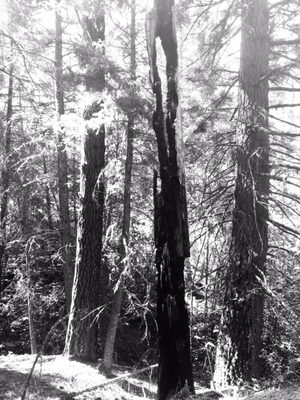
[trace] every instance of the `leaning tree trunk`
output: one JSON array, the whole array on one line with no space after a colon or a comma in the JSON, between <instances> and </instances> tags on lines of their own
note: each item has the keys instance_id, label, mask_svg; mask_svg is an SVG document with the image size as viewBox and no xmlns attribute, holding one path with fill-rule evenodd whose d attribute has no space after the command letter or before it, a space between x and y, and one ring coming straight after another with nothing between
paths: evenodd
<instances>
[{"instance_id":1,"label":"leaning tree trunk","mask_svg":"<svg viewBox=\"0 0 300 400\"><path fill-rule=\"evenodd\" d=\"M4 141L5 141L4 145L3 160L4 158L3 168L1 172L1 189L2 191L1 198L0 225L0 297L2 290L2 283L6 260L6 222L9 196L8 192L10 183L10 173L9 158L11 147L12 125L13 107L13 73L14 69L12 59L9 70L8 92L7 103L7 111L5 120L6 122L6 127ZM12 41L11 43L11 49L12 47Z\"/></svg>"},{"instance_id":2,"label":"leaning tree trunk","mask_svg":"<svg viewBox=\"0 0 300 400\"><path fill-rule=\"evenodd\" d=\"M268 25L268 7L267 0L243 0L242 5L242 33L240 67L239 135L241 143L236 153L237 170L235 190L235 204L233 212L232 233L232 242L229 263L225 278L225 291L223 315L217 352L215 380L218 387L222 387L236 383L241 380L249 381L253 378L260 378L263 371L261 354L262 346L262 337L264 294L261 282L266 270L266 259L268 243L268 229L269 161L268 112L268 72L269 48Z\"/></svg>"},{"instance_id":3,"label":"leaning tree trunk","mask_svg":"<svg viewBox=\"0 0 300 400\"><path fill-rule=\"evenodd\" d=\"M65 141L65 130L60 117L65 114L64 103L63 76L63 67L62 63L63 59L62 52L62 23L61 12L59 8L60 4L60 0L56 0L55 21L55 25L56 29L55 34L55 89L57 121L56 129L57 139L58 171L59 208L60 216L60 222L62 249L62 257L64 272L65 289L66 299L66 309L69 313L71 304L73 279L74 277L74 270L72 250L71 225L70 226L69 203L68 174L68 162Z\"/></svg>"},{"instance_id":4,"label":"leaning tree trunk","mask_svg":"<svg viewBox=\"0 0 300 400\"><path fill-rule=\"evenodd\" d=\"M71 309L66 338L65 353L70 356L76 356L83 360L95 361L97 357L98 317L100 298L100 292L104 290L103 279L103 270L101 261L102 251L103 218L104 204L104 187L103 172L105 164L105 126L100 122L96 124L96 119L102 108L103 99L100 98L105 86L105 78L103 66L98 64L97 68L93 67L90 72L94 75L88 75L86 83L89 90L93 92L94 102L84 111L84 118L86 122L86 131L83 135L80 183L80 203L75 270ZM98 53L100 44L104 43L105 23L105 16L102 2L97 0L94 4L94 16L85 19L86 32L90 39L89 44L90 48L100 60Z\"/></svg>"},{"instance_id":5,"label":"leaning tree trunk","mask_svg":"<svg viewBox=\"0 0 300 400\"><path fill-rule=\"evenodd\" d=\"M174 18L174 0L155 0L153 9L147 16L146 26L152 88L156 98L156 109L153 116L153 127L157 140L160 169L161 190L157 191L157 176L154 181L156 266L158 271L157 294L157 313L159 336L159 350L160 354L159 365L158 400L165 400L187 385L193 394L194 388L190 349L189 318L185 300L184 265L185 260L189 255L189 239L185 187L182 160L182 140L179 123L177 81L178 57ZM163 107L161 83L157 65L156 38L160 38L166 58L167 97L166 116Z\"/></svg>"},{"instance_id":6,"label":"leaning tree trunk","mask_svg":"<svg viewBox=\"0 0 300 400\"><path fill-rule=\"evenodd\" d=\"M131 201L132 163L133 165L133 146L134 126L135 120L134 109L133 107L128 116L127 135L127 151L125 165L124 194L123 205L123 210L122 233L119 253L119 257L122 271L119 278L113 300L113 305L111 311L107 332L104 352L103 363L101 366L108 375L111 373L115 341L122 302L124 287L125 272L129 266L128 252L127 250L129 241L130 229ZM130 33L131 41L130 45L131 49L130 55L131 59L130 72L130 78L131 82L130 87L131 91L130 95L134 98L135 93L136 69L136 46L135 42L136 36L136 25L135 27L136 9L135 0L131 0L131 31Z\"/></svg>"}]
</instances>

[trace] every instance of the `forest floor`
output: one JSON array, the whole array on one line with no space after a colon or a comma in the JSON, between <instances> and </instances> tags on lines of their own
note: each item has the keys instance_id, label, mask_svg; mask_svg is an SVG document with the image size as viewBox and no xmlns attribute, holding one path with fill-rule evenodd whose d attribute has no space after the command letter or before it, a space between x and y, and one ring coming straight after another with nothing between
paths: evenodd
<instances>
[{"instance_id":1,"label":"forest floor","mask_svg":"<svg viewBox=\"0 0 300 400\"><path fill-rule=\"evenodd\" d=\"M154 399L156 395L156 386L153 382L152 369L137 374L123 367L119 367L114 370L114 377L109 379L98 371L96 364L83 363L60 356L44 356L38 359L28 385L26 384L36 357L29 355L21 355L9 354L0 358L0 400L14 399L39 400L129 400ZM280 388L270 388L254 392L249 390L224 395L223 400L300 400L300 383L294 385L290 384ZM216 399L216 393L205 388L197 387L198 399ZM24 398L24 390L26 386L26 395ZM189 395L186 399L193 399Z\"/></svg>"}]
</instances>

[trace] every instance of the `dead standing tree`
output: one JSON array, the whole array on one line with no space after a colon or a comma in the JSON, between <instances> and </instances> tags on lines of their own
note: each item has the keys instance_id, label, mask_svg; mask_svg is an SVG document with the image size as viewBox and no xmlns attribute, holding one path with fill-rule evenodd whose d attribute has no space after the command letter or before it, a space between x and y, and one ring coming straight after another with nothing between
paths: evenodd
<instances>
[{"instance_id":1,"label":"dead standing tree","mask_svg":"<svg viewBox=\"0 0 300 400\"><path fill-rule=\"evenodd\" d=\"M177 70L178 64L177 44L174 20L174 0L155 0L153 9L148 13L146 21L146 31L152 88L156 98L156 108L153 115L153 127L157 140L161 187L160 191L157 190L157 173L154 181L156 265L158 273L158 284L157 314L159 334L159 347L160 355L159 366L158 399L163 400L178 392L187 384L191 392L194 393L194 386L190 351L189 318L185 302L184 265L185 260L189 255L189 240L185 186L182 159L182 140L177 122L178 114ZM157 63L156 37L160 39L166 59L167 97L166 111L164 110L161 83Z\"/></svg>"}]
</instances>

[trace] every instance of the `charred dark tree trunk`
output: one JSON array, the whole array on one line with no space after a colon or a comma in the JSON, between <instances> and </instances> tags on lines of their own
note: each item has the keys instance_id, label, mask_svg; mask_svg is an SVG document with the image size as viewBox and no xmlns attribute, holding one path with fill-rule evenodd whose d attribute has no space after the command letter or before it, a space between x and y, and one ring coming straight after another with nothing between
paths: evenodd
<instances>
[{"instance_id":1,"label":"charred dark tree trunk","mask_svg":"<svg viewBox=\"0 0 300 400\"><path fill-rule=\"evenodd\" d=\"M60 7L60 0L56 0L55 20L56 24L55 41L55 76L56 98L56 102L57 124L56 128L57 142L58 166L59 205L62 253L62 257L64 272L65 289L66 299L66 309L69 313L71 304L73 279L74 277L74 259L72 249L72 243L69 204L68 173L68 161L65 142L65 130L61 118L65 112L64 102L63 73L62 36L62 21Z\"/></svg>"},{"instance_id":2,"label":"charred dark tree trunk","mask_svg":"<svg viewBox=\"0 0 300 400\"><path fill-rule=\"evenodd\" d=\"M120 261L120 275L114 295L113 301L113 305L111 310L107 333L102 367L108 376L111 373L116 336L124 289L125 272L129 269L129 255L127 250L130 236L131 206L132 167L133 163L133 143L135 119L134 108L132 110L128 115L127 134L127 151L125 165L124 194L122 232L120 243L119 257ZM135 94L136 74L136 21L136 7L135 0L131 0L131 21L130 44L131 50L130 55L131 59L130 66L130 87L131 91L130 95L134 98Z\"/></svg>"},{"instance_id":3,"label":"charred dark tree trunk","mask_svg":"<svg viewBox=\"0 0 300 400\"><path fill-rule=\"evenodd\" d=\"M104 89L105 83L104 69L100 62L101 58L97 52L102 51L101 46L104 42L105 24L105 17L103 4L100 0L94 3L93 17L85 19L86 36L90 38L89 44L99 60L99 65L92 69L93 75L87 75L87 85L89 90L93 92L92 97L96 100L84 111L84 118L86 122L86 131L83 136L80 184L80 203L74 283L73 287L71 311L67 331L65 354L75 356L83 360L95 361L97 357L98 317L101 291L105 290L103 283L103 269L101 261L102 251L103 218L104 204L104 181L103 172L105 164L105 127L100 121L98 126L95 121L102 108L102 102L101 93Z\"/></svg>"},{"instance_id":4,"label":"charred dark tree trunk","mask_svg":"<svg viewBox=\"0 0 300 400\"><path fill-rule=\"evenodd\" d=\"M242 32L240 70L240 102L239 127L240 143L236 156L237 170L235 190L235 204L233 212L232 233L232 243L228 268L226 273L225 284L224 310L217 352L215 380L218 387L222 387L236 383L240 380L251 381L252 378L260 378L263 372L262 357L261 359L263 318L264 292L261 282L266 271L266 261L268 242L268 232L267 221L269 216L268 209L269 183L269 158L268 115L268 83L267 79L269 54L268 19L268 7L267 0L243 0L242 5Z\"/></svg>"},{"instance_id":5,"label":"charred dark tree trunk","mask_svg":"<svg viewBox=\"0 0 300 400\"><path fill-rule=\"evenodd\" d=\"M156 176L154 183L156 264L158 274L158 284L157 314L159 334L159 350L160 354L159 365L158 400L165 400L187 385L193 394L194 386L190 351L189 318L185 300L184 263L189 254L189 240L185 186L182 159L182 140L177 122L179 118L178 107L177 76L178 58L174 19L174 0L155 0L154 8L147 16L146 26L152 86L156 99L156 109L153 116L153 128L157 138L161 188L158 193ZM160 38L166 58L167 97L166 116L163 106L161 83L156 60L156 38Z\"/></svg>"},{"instance_id":6,"label":"charred dark tree trunk","mask_svg":"<svg viewBox=\"0 0 300 400\"><path fill-rule=\"evenodd\" d=\"M11 149L12 124L13 108L13 71L14 69L12 61L11 62L9 73L7 105L6 119L5 117L6 126L4 140L5 141L4 145L3 160L4 158L3 168L1 172L1 198L0 225L0 297L2 290L2 283L6 260L6 224L8 204L9 198L10 172L9 157Z\"/></svg>"}]
</instances>

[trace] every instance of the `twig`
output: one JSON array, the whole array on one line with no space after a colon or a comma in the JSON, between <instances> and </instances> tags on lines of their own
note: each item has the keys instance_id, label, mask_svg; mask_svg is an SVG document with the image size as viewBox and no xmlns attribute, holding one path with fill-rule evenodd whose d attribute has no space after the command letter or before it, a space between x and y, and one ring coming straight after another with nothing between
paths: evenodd
<instances>
[{"instance_id":1,"label":"twig","mask_svg":"<svg viewBox=\"0 0 300 400\"><path fill-rule=\"evenodd\" d=\"M293 126L297 128L300 128L300 125L295 124L282 119L274 116L274 115L269 114L270 119L271 118L287 124Z\"/></svg>"},{"instance_id":2,"label":"twig","mask_svg":"<svg viewBox=\"0 0 300 400\"><path fill-rule=\"evenodd\" d=\"M299 107L300 105L299 103L285 103L283 104L279 104L271 105L268 107L270 111L270 109L286 108Z\"/></svg>"},{"instance_id":3,"label":"twig","mask_svg":"<svg viewBox=\"0 0 300 400\"><path fill-rule=\"evenodd\" d=\"M25 400L26 393L32 376L35 366L38 360L41 355L41 353L38 353L35 359L30 372L27 378L23 392L21 398L21 400Z\"/></svg>"},{"instance_id":4,"label":"twig","mask_svg":"<svg viewBox=\"0 0 300 400\"><path fill-rule=\"evenodd\" d=\"M272 219L268 218L270 219L267 219L267 222L270 222L271 224L279 229L284 232L288 234L290 234L295 237L298 238L300 237L300 233L299 231L292 228L276 221Z\"/></svg>"},{"instance_id":5,"label":"twig","mask_svg":"<svg viewBox=\"0 0 300 400\"><path fill-rule=\"evenodd\" d=\"M23 393L21 397L21 400L25 400L26 393L31 379L33 373L37 362L40 357L42 357L46 345L49 340L50 336L57 325L64 321L69 315L68 313L67 315L66 315L57 321L55 323L51 328L44 340L42 346L42 350L38 353L37 354L29 374L24 388Z\"/></svg>"}]
</instances>

